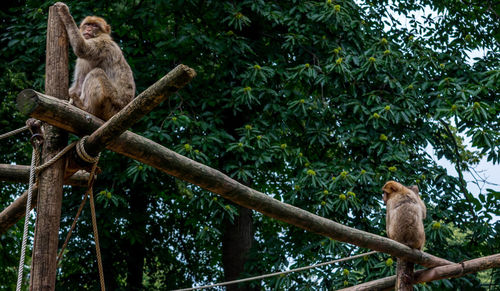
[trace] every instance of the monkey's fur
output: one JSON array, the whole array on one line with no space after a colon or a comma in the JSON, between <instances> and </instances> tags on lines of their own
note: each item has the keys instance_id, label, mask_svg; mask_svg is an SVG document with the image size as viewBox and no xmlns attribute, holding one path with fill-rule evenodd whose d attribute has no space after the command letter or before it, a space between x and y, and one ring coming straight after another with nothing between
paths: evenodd
<instances>
[{"instance_id":1,"label":"monkey's fur","mask_svg":"<svg viewBox=\"0 0 500 291\"><path fill-rule=\"evenodd\" d=\"M425 242L425 235L423 221L426 216L426 207L419 195L419 190L417 186L412 186L408 188L397 182L393 181L388 181L382 188L384 194L383 199L386 204L386 229L388 237L394 240L404 244L412 248L421 250Z\"/></svg>"},{"instance_id":2,"label":"monkey's fur","mask_svg":"<svg viewBox=\"0 0 500 291\"><path fill-rule=\"evenodd\" d=\"M65 3L59 2L55 4L59 16L66 28L69 40L74 52L78 58L76 62L73 84L69 90L69 95L76 106L106 121L119 111L133 99L135 94L135 84L132 71L125 59L120 48L110 37L111 28L102 17L90 16L86 17L78 28Z\"/></svg>"}]
</instances>

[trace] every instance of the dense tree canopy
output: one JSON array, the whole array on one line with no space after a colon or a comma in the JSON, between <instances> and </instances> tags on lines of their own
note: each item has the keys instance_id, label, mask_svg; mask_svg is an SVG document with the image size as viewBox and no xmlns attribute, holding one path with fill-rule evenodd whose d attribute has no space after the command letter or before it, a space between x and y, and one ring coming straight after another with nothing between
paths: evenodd
<instances>
[{"instance_id":1,"label":"dense tree canopy","mask_svg":"<svg viewBox=\"0 0 500 291\"><path fill-rule=\"evenodd\" d=\"M191 84L157 108L131 130L188 157L222 171L241 182L282 201L349 226L385 236L385 211L380 194L383 183L392 179L419 187L428 210L426 221L426 252L457 262L500 252L499 188L470 193L462 175L484 158L496 166L500 162L499 27L500 5L494 1L392 1L181 1L128 1L98 2L66 1L77 22L87 15L102 15L111 25L113 38L119 43L134 73L139 93L180 63L193 67L198 74ZM308 265L367 251L313 234L244 209L202 189L172 178L148 166L107 151L99 163L103 171L96 183L99 229L108 290L135 289L165 290L240 278ZM0 35L0 120L3 132L21 127L26 119L15 108L15 96L26 87L43 92L47 11L53 1L13 1L1 10ZM240 285L239 289L334 289L353 285L394 274L395 268L389 255L377 254L358 260ZM85 210L69 245L57 277L57 290L98 288L89 211ZM0 239L0 287L14 286L22 229L21 221ZM419 285L419 289L499 288L500 273L495 270L476 275ZM27 133L1 142L0 163L29 164L31 151ZM84 189L67 187L63 203L61 239L67 234ZM26 187L1 182L0 207L8 206ZM454 164L459 176L449 175L427 149ZM471 61L468 55L474 49L485 49L485 54ZM413 14L425 10L422 23ZM408 16L407 24L394 15Z\"/></svg>"}]
</instances>

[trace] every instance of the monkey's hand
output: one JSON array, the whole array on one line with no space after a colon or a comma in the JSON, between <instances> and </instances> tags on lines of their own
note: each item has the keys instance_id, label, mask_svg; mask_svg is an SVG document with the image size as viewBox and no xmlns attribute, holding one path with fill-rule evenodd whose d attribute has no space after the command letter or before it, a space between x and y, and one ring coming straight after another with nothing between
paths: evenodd
<instances>
[{"instance_id":1,"label":"monkey's hand","mask_svg":"<svg viewBox=\"0 0 500 291\"><path fill-rule=\"evenodd\" d=\"M60 16L65 15L71 14L69 13L69 9L68 7L65 3L61 2L56 2L54 5L55 8L56 6L57 11Z\"/></svg>"}]
</instances>

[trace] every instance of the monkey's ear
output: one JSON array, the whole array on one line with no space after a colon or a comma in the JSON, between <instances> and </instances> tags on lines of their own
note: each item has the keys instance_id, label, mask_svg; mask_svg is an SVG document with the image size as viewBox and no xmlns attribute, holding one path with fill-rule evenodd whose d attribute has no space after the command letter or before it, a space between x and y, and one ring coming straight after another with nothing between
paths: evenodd
<instances>
[{"instance_id":1,"label":"monkey's ear","mask_svg":"<svg viewBox=\"0 0 500 291\"><path fill-rule=\"evenodd\" d=\"M415 194L419 195L419 189L417 185L414 185L407 187L415 193Z\"/></svg>"},{"instance_id":2,"label":"monkey's ear","mask_svg":"<svg viewBox=\"0 0 500 291\"><path fill-rule=\"evenodd\" d=\"M382 190L387 193L389 194L391 193L398 192L401 190L402 186L400 183L393 181L389 181L383 186Z\"/></svg>"},{"instance_id":3,"label":"monkey's ear","mask_svg":"<svg viewBox=\"0 0 500 291\"><path fill-rule=\"evenodd\" d=\"M110 34L111 32L111 26L107 24L106 24L104 28L103 28L105 33Z\"/></svg>"}]
</instances>

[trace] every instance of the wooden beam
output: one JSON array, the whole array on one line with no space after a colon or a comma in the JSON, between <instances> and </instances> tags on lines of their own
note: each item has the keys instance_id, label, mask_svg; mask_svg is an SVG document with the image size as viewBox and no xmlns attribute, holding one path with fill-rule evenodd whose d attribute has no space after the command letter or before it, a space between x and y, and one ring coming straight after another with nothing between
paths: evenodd
<instances>
[{"instance_id":1,"label":"wooden beam","mask_svg":"<svg viewBox=\"0 0 500 291\"><path fill-rule=\"evenodd\" d=\"M28 183L29 177L30 166L20 165L0 164L0 180L13 183ZM79 172L75 173L71 178L65 181L65 185L68 185L82 187L86 187L89 176L89 174L80 170Z\"/></svg>"},{"instance_id":2,"label":"wooden beam","mask_svg":"<svg viewBox=\"0 0 500 291\"><path fill-rule=\"evenodd\" d=\"M23 194L7 207L0 213L0 236L4 233L11 227L15 224L22 218L25 216L27 198L28 196L28 191L26 190ZM33 209L37 202L38 194L38 186L33 184L32 200L31 209Z\"/></svg>"},{"instance_id":3,"label":"wooden beam","mask_svg":"<svg viewBox=\"0 0 500 291\"><path fill-rule=\"evenodd\" d=\"M40 174L38 184L37 220L35 227L35 234L32 256L32 265L30 290L38 291L45 290L55 290L55 286L57 266L56 261L58 246L63 184L65 163L65 159L60 159ZM66 32L54 6L49 7L47 31L46 52L45 87L46 93L61 99L68 99L69 76L68 71L68 38ZM58 153L66 146L68 138L67 133L58 128L51 126L44 126L44 139L42 153L42 161L47 161Z\"/></svg>"},{"instance_id":4,"label":"wooden beam","mask_svg":"<svg viewBox=\"0 0 500 291\"><path fill-rule=\"evenodd\" d=\"M169 96L175 93L186 85L196 76L196 72L187 66L179 65L158 81L136 97L119 112L111 118L89 136L84 145L85 151L91 156L95 156L116 138L162 102ZM30 89L26 89L19 94L17 106L20 111L29 116L36 107L31 101L35 99L47 96ZM75 159L70 159L69 168L65 171L68 178L74 171L86 165L83 161L79 161L74 149L68 154ZM53 115L49 108L45 114ZM45 101L51 102L50 98ZM90 114L86 113L90 119ZM74 107L68 105L69 108ZM73 163L76 159L76 164Z\"/></svg>"},{"instance_id":5,"label":"wooden beam","mask_svg":"<svg viewBox=\"0 0 500 291\"><path fill-rule=\"evenodd\" d=\"M448 278L455 278L463 276L467 274L473 273L493 268L500 268L500 253L484 257L478 258L463 262L454 264L437 267L430 269L417 271L414 275L414 284L433 281Z\"/></svg>"},{"instance_id":6,"label":"wooden beam","mask_svg":"<svg viewBox=\"0 0 500 291\"><path fill-rule=\"evenodd\" d=\"M413 278L413 284L428 282L449 278L455 278L480 271L500 267L500 253L459 263L441 266L429 269L415 271ZM383 290L393 288L396 282L396 276L387 277L350 287L338 290L339 291L350 291L373 290Z\"/></svg>"},{"instance_id":7,"label":"wooden beam","mask_svg":"<svg viewBox=\"0 0 500 291\"><path fill-rule=\"evenodd\" d=\"M103 125L91 134L84 146L85 150L92 156L96 156L99 152L103 150L117 137L138 121L171 95L175 93L186 85L196 76L196 72L187 66L180 64L166 75L132 100L128 105L110 119Z\"/></svg>"},{"instance_id":8,"label":"wooden beam","mask_svg":"<svg viewBox=\"0 0 500 291\"><path fill-rule=\"evenodd\" d=\"M240 205L260 212L268 216L291 224L309 231L329 237L339 241L351 243L362 247L387 253L397 257L406 259L427 267L450 264L451 262L411 248L387 238L345 226L288 204L279 201L269 196L241 184L221 172L178 154L152 141L131 132L126 131L106 147L111 150L152 166L166 173L217 194ZM38 93L34 95L28 95L21 93L18 97L18 103L25 104L22 108L30 108L28 113L33 117L48 122L65 130L80 135L88 135L101 126L103 121L64 102L59 101L52 97Z\"/></svg>"},{"instance_id":9,"label":"wooden beam","mask_svg":"<svg viewBox=\"0 0 500 291\"><path fill-rule=\"evenodd\" d=\"M0 213L0 235L4 233L25 215L26 204L28 193L27 189L26 191ZM0 180L17 183L28 183L29 175L29 166L0 164ZM89 174L82 171L80 171L64 182L67 185L83 187L87 187L87 185ZM31 209L33 209L37 203L38 195L38 187L36 184L33 189Z\"/></svg>"}]
</instances>

